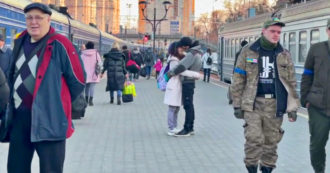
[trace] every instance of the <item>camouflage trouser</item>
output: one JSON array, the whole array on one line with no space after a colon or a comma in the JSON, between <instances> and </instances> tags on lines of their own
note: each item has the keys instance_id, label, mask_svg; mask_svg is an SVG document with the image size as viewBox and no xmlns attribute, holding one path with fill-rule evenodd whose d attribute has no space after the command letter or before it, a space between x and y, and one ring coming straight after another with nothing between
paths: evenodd
<instances>
[{"instance_id":1,"label":"camouflage trouser","mask_svg":"<svg viewBox=\"0 0 330 173\"><path fill-rule=\"evenodd\" d=\"M277 153L277 146L280 141L282 137L284 132L281 128L283 118L279 118L275 117L276 111L276 99L269 99L261 98L257 97L255 103L255 110L252 112L245 111L244 114L245 123L244 128L244 132L246 141L245 146L245 157L244 161L247 166L258 165L259 160L261 165L268 167L276 168L275 167L278 156Z\"/></svg>"}]
</instances>

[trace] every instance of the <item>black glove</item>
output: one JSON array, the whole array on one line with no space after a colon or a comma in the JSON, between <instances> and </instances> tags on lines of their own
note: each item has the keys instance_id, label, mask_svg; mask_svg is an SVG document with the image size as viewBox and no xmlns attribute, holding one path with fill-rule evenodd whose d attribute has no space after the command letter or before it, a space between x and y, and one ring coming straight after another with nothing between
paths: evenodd
<instances>
[{"instance_id":1,"label":"black glove","mask_svg":"<svg viewBox=\"0 0 330 173\"><path fill-rule=\"evenodd\" d=\"M240 108L234 108L234 114L237 119L243 119L244 117L244 111Z\"/></svg>"},{"instance_id":2,"label":"black glove","mask_svg":"<svg viewBox=\"0 0 330 173\"><path fill-rule=\"evenodd\" d=\"M288 112L288 118L293 120L294 121L298 120L297 119L297 112L295 111L291 111L293 112Z\"/></svg>"}]
</instances>

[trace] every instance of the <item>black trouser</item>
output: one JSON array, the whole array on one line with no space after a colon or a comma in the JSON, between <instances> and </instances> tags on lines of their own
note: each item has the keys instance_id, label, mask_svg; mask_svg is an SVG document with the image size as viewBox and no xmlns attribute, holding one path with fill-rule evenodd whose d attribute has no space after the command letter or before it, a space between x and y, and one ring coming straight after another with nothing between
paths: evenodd
<instances>
[{"instance_id":1,"label":"black trouser","mask_svg":"<svg viewBox=\"0 0 330 173\"><path fill-rule=\"evenodd\" d=\"M325 147L327 143L329 137L330 125L330 118L324 113L319 109L311 105L308 109L309 117L310 142L310 157L313 168L315 172L316 173L324 173L326 164L326 154Z\"/></svg>"},{"instance_id":2,"label":"black trouser","mask_svg":"<svg viewBox=\"0 0 330 173\"><path fill-rule=\"evenodd\" d=\"M209 68L204 68L204 77L203 81L206 81L206 75L207 77L207 82L209 82L210 77L210 73L211 69Z\"/></svg>"},{"instance_id":3,"label":"black trouser","mask_svg":"<svg viewBox=\"0 0 330 173\"><path fill-rule=\"evenodd\" d=\"M60 141L56 141L30 142L31 134L30 136L31 128L31 113L25 111L23 112L16 112L10 136L10 141L8 159L8 166L7 164L8 173L31 173L31 163L35 149L39 157L40 167L40 173L63 173L63 168L65 156L65 140Z\"/></svg>"},{"instance_id":4,"label":"black trouser","mask_svg":"<svg viewBox=\"0 0 330 173\"><path fill-rule=\"evenodd\" d=\"M186 83L182 84L182 96L185 113L185 118L184 129L189 131L193 130L194 121L195 117L193 101L193 97L194 93L195 83Z\"/></svg>"}]
</instances>

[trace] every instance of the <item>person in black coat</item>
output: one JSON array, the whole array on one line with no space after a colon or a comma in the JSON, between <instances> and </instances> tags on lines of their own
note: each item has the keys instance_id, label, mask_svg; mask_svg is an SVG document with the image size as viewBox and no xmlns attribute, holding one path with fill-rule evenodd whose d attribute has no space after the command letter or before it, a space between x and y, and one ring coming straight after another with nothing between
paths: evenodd
<instances>
[{"instance_id":1,"label":"person in black coat","mask_svg":"<svg viewBox=\"0 0 330 173\"><path fill-rule=\"evenodd\" d=\"M0 116L4 114L1 113L4 113L5 108L8 102L10 92L7 82L6 77L4 73L0 67Z\"/></svg>"},{"instance_id":2,"label":"person in black coat","mask_svg":"<svg viewBox=\"0 0 330 173\"><path fill-rule=\"evenodd\" d=\"M104 72L107 71L107 82L106 91L110 91L110 103L112 104L114 101L114 91L117 91L117 104L120 105L121 103L121 99L122 91L124 88L125 78L126 72L127 74L125 67L125 58L124 54L120 52L117 48L112 48L109 53L105 54L104 57L105 59L103 64L103 68L102 72L101 77L103 77Z\"/></svg>"}]
</instances>

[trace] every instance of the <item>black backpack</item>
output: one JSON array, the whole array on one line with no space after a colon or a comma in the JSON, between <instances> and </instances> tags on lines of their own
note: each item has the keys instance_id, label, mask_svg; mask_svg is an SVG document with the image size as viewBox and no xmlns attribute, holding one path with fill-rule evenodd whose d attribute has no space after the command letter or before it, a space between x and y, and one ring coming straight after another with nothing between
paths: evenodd
<instances>
[{"instance_id":1,"label":"black backpack","mask_svg":"<svg viewBox=\"0 0 330 173\"><path fill-rule=\"evenodd\" d=\"M206 64L208 65L212 65L213 61L211 57L209 56L207 59Z\"/></svg>"}]
</instances>

